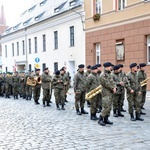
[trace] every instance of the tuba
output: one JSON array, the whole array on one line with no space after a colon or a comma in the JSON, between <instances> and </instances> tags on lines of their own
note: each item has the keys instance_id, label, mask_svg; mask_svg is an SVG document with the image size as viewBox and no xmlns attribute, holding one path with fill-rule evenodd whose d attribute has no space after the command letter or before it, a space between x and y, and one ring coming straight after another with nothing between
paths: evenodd
<instances>
[{"instance_id":1,"label":"tuba","mask_svg":"<svg viewBox=\"0 0 150 150\"><path fill-rule=\"evenodd\" d=\"M150 76L144 80L140 82L141 87L143 87L143 86L147 85L147 82L150 78Z\"/></svg>"},{"instance_id":2,"label":"tuba","mask_svg":"<svg viewBox=\"0 0 150 150\"><path fill-rule=\"evenodd\" d=\"M32 79L31 80L28 76L26 84L28 85L35 86L37 82L36 82L34 78Z\"/></svg>"},{"instance_id":3,"label":"tuba","mask_svg":"<svg viewBox=\"0 0 150 150\"><path fill-rule=\"evenodd\" d=\"M34 80L37 82L35 83L41 84L41 77L40 76L38 77L34 77Z\"/></svg>"},{"instance_id":4,"label":"tuba","mask_svg":"<svg viewBox=\"0 0 150 150\"><path fill-rule=\"evenodd\" d=\"M94 97L100 93L101 93L102 86L100 84L98 87L92 90L88 93L86 94L85 98L86 100L90 100Z\"/></svg>"}]
</instances>

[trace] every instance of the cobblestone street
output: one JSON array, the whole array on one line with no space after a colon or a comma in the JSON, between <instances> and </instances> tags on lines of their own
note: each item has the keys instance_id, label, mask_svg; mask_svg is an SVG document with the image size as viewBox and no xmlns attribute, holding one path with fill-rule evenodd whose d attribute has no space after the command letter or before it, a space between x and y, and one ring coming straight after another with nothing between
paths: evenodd
<instances>
[{"instance_id":1,"label":"cobblestone street","mask_svg":"<svg viewBox=\"0 0 150 150\"><path fill-rule=\"evenodd\" d=\"M125 117L116 118L111 115L110 119L114 124L110 126L109 124L105 127L98 125L97 121L90 121L90 114L87 115L77 116L74 107L74 94L68 96L68 102L65 106L66 110L57 110L54 101L54 96L52 99L53 102L50 107L43 108L42 104L38 105L34 105L33 98L31 101L27 101L21 98L18 100L0 98L0 150L64 150L62 149L71 150L115 150L119 149L124 150L149 150L150 148L150 98L147 96L147 101L145 107L146 116L142 116L144 119L144 121L131 122L128 112L123 113ZM127 103L125 100L125 108L127 111ZM89 111L89 107L85 106L85 110ZM41 100L40 98L40 103L42 103ZM99 114L96 115L99 116Z\"/></svg>"}]
</instances>

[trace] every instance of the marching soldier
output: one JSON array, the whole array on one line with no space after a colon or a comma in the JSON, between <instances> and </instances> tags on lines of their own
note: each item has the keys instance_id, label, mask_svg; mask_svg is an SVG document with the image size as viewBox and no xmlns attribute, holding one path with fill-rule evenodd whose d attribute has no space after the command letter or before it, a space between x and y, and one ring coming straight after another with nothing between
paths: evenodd
<instances>
[{"instance_id":1,"label":"marching soldier","mask_svg":"<svg viewBox=\"0 0 150 150\"><path fill-rule=\"evenodd\" d=\"M79 65L78 66L79 70L78 71L74 78L74 84L75 100L75 106L77 114L78 115L84 114L88 114L89 113L85 111L84 108L85 99L86 85L86 78L84 74L84 66L85 65L81 64ZM81 112L80 113L79 107L81 108Z\"/></svg>"},{"instance_id":2,"label":"marching soldier","mask_svg":"<svg viewBox=\"0 0 150 150\"><path fill-rule=\"evenodd\" d=\"M87 68L87 72L86 70L85 74L86 78L91 72L91 68L90 70L91 66L92 65L88 65ZM89 100L85 100L87 101L87 106L90 107L90 101Z\"/></svg>"},{"instance_id":3,"label":"marching soldier","mask_svg":"<svg viewBox=\"0 0 150 150\"><path fill-rule=\"evenodd\" d=\"M33 96L35 104L36 105L41 104L37 101L39 101L41 90L41 82L40 69L36 69L35 71L35 75L34 78L36 78L36 84L33 88Z\"/></svg>"},{"instance_id":4,"label":"marching soldier","mask_svg":"<svg viewBox=\"0 0 150 150\"><path fill-rule=\"evenodd\" d=\"M18 99L19 89L19 78L17 70L12 77L12 84L13 92L14 100L17 99Z\"/></svg>"},{"instance_id":5,"label":"marching soldier","mask_svg":"<svg viewBox=\"0 0 150 150\"><path fill-rule=\"evenodd\" d=\"M100 80L98 76L97 77L97 73L98 69L97 71L97 66L95 65L91 67L91 74L87 77L86 86L86 92L88 93L96 88L100 85ZM91 106L90 104L90 114L91 112L90 117L90 119L93 120L98 120L97 115L96 117L97 110L97 106L99 99L99 95L97 95L93 97L90 102Z\"/></svg>"},{"instance_id":6,"label":"marching soldier","mask_svg":"<svg viewBox=\"0 0 150 150\"><path fill-rule=\"evenodd\" d=\"M34 76L33 78L33 73L30 71L27 72L29 73L25 76L25 80L24 81L26 85L25 87L26 91L26 100L31 100L32 96L32 86L28 84L27 80L30 79L28 80L33 80Z\"/></svg>"},{"instance_id":7,"label":"marching soldier","mask_svg":"<svg viewBox=\"0 0 150 150\"><path fill-rule=\"evenodd\" d=\"M25 80L25 73L23 71L20 75L19 81L20 87L20 98L21 96L24 100L26 98L26 94L25 85L26 87Z\"/></svg>"},{"instance_id":8,"label":"marching soldier","mask_svg":"<svg viewBox=\"0 0 150 150\"><path fill-rule=\"evenodd\" d=\"M110 122L108 118L110 116L110 112L112 107L112 97L113 93L116 93L116 86L112 78L111 74L112 64L109 62L107 62L103 64L104 68L104 72L102 72L100 77L100 81L102 88L102 111L101 111L98 123L99 124L103 126L105 126L107 124L113 124L113 122Z\"/></svg>"},{"instance_id":9,"label":"marching soldier","mask_svg":"<svg viewBox=\"0 0 150 150\"><path fill-rule=\"evenodd\" d=\"M4 75L2 74L0 74L0 96L2 96L3 98L4 94L4 81L5 83Z\"/></svg>"},{"instance_id":10,"label":"marching soldier","mask_svg":"<svg viewBox=\"0 0 150 150\"><path fill-rule=\"evenodd\" d=\"M65 110L64 106L64 102L65 96L64 98L65 94L64 96L64 90L63 92L65 82L63 77L60 75L60 71L58 69L55 73L55 75L52 82L53 84L54 93L56 106L58 111L59 110L60 110L59 104L60 106L61 104L61 109L64 110Z\"/></svg>"},{"instance_id":11,"label":"marching soldier","mask_svg":"<svg viewBox=\"0 0 150 150\"><path fill-rule=\"evenodd\" d=\"M131 121L135 121L138 120L142 121L145 120L140 117L141 107L141 89L140 84L138 80L138 77L136 71L137 73L137 65L136 63L132 63L131 65L130 63L130 67L129 65L131 71L127 74L127 77L129 81L131 88L135 91L132 93L128 91L127 92L128 107L128 111L131 117ZM136 114L136 119L134 116L134 108L135 106Z\"/></svg>"},{"instance_id":12,"label":"marching soldier","mask_svg":"<svg viewBox=\"0 0 150 150\"><path fill-rule=\"evenodd\" d=\"M47 107L46 106L50 107L51 106L50 103L51 94L52 82L52 77L49 72L48 68L46 68L45 67L44 72L41 77L42 82L41 86L42 84L43 94L43 100L42 98L43 102L43 107ZM45 104L46 103L48 104Z\"/></svg>"},{"instance_id":13,"label":"marching soldier","mask_svg":"<svg viewBox=\"0 0 150 150\"><path fill-rule=\"evenodd\" d=\"M5 79L5 98L10 98L11 92L11 86L12 82L11 73L9 72L7 72Z\"/></svg>"},{"instance_id":14,"label":"marching soldier","mask_svg":"<svg viewBox=\"0 0 150 150\"><path fill-rule=\"evenodd\" d=\"M139 82L141 82L147 78L147 76L145 72L146 64L144 63L140 63L139 66L140 67L138 73L137 72ZM141 96L142 94L141 98L142 96L141 105L141 109L146 109L142 106L144 106L146 98L146 96L147 84L145 84L145 85L141 87ZM144 115L147 113L143 113L142 110L140 114Z\"/></svg>"}]
</instances>

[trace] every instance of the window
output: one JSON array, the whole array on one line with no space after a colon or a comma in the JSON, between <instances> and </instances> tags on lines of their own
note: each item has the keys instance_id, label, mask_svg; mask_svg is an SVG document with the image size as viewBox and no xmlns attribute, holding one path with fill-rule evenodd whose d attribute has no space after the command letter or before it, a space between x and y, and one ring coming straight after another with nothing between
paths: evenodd
<instances>
[{"instance_id":1,"label":"window","mask_svg":"<svg viewBox=\"0 0 150 150\"><path fill-rule=\"evenodd\" d=\"M74 46L74 26L71 26L70 29L70 46Z\"/></svg>"},{"instance_id":2,"label":"window","mask_svg":"<svg viewBox=\"0 0 150 150\"><path fill-rule=\"evenodd\" d=\"M150 64L150 35L148 36L147 37L147 51L148 57L147 55L148 59L148 64Z\"/></svg>"},{"instance_id":3,"label":"window","mask_svg":"<svg viewBox=\"0 0 150 150\"><path fill-rule=\"evenodd\" d=\"M126 4L126 0L116 0L116 10L121 10L125 8Z\"/></svg>"},{"instance_id":4,"label":"window","mask_svg":"<svg viewBox=\"0 0 150 150\"><path fill-rule=\"evenodd\" d=\"M29 64L29 71L32 71L32 66L33 65Z\"/></svg>"},{"instance_id":5,"label":"window","mask_svg":"<svg viewBox=\"0 0 150 150\"><path fill-rule=\"evenodd\" d=\"M117 40L116 43L116 60L124 60L125 58L124 45L124 40Z\"/></svg>"},{"instance_id":6,"label":"window","mask_svg":"<svg viewBox=\"0 0 150 150\"><path fill-rule=\"evenodd\" d=\"M35 53L37 53L37 37L34 37L35 47Z\"/></svg>"},{"instance_id":7,"label":"window","mask_svg":"<svg viewBox=\"0 0 150 150\"><path fill-rule=\"evenodd\" d=\"M22 54L25 55L25 43L23 39L22 44Z\"/></svg>"},{"instance_id":8,"label":"window","mask_svg":"<svg viewBox=\"0 0 150 150\"><path fill-rule=\"evenodd\" d=\"M40 5L41 6L42 6L48 1L46 0L45 0L41 2Z\"/></svg>"},{"instance_id":9,"label":"window","mask_svg":"<svg viewBox=\"0 0 150 150\"><path fill-rule=\"evenodd\" d=\"M28 8L28 12L29 12L33 11L36 6L35 4L34 6L29 9Z\"/></svg>"},{"instance_id":10,"label":"window","mask_svg":"<svg viewBox=\"0 0 150 150\"><path fill-rule=\"evenodd\" d=\"M14 56L14 43L12 43L12 56Z\"/></svg>"},{"instance_id":11,"label":"window","mask_svg":"<svg viewBox=\"0 0 150 150\"><path fill-rule=\"evenodd\" d=\"M17 54L19 57L19 42L17 42Z\"/></svg>"},{"instance_id":12,"label":"window","mask_svg":"<svg viewBox=\"0 0 150 150\"><path fill-rule=\"evenodd\" d=\"M95 3L95 14L101 14L101 0L96 0Z\"/></svg>"},{"instance_id":13,"label":"window","mask_svg":"<svg viewBox=\"0 0 150 150\"><path fill-rule=\"evenodd\" d=\"M28 25L32 18L29 19L24 22L23 23L24 26Z\"/></svg>"},{"instance_id":14,"label":"window","mask_svg":"<svg viewBox=\"0 0 150 150\"><path fill-rule=\"evenodd\" d=\"M54 12L57 13L58 12L63 8L67 1L61 4L61 5L54 9Z\"/></svg>"},{"instance_id":15,"label":"window","mask_svg":"<svg viewBox=\"0 0 150 150\"><path fill-rule=\"evenodd\" d=\"M46 51L46 35L44 33L43 38L43 51Z\"/></svg>"},{"instance_id":16,"label":"window","mask_svg":"<svg viewBox=\"0 0 150 150\"><path fill-rule=\"evenodd\" d=\"M58 49L58 32L56 30L54 33L54 49Z\"/></svg>"},{"instance_id":17,"label":"window","mask_svg":"<svg viewBox=\"0 0 150 150\"><path fill-rule=\"evenodd\" d=\"M44 63L43 62L42 67L43 72L46 67L46 63Z\"/></svg>"},{"instance_id":18,"label":"window","mask_svg":"<svg viewBox=\"0 0 150 150\"><path fill-rule=\"evenodd\" d=\"M31 54L31 39L27 40L29 41L29 54Z\"/></svg>"},{"instance_id":19,"label":"window","mask_svg":"<svg viewBox=\"0 0 150 150\"><path fill-rule=\"evenodd\" d=\"M74 6L76 4L78 0L73 0L71 1L70 1L69 5L72 6Z\"/></svg>"},{"instance_id":20,"label":"window","mask_svg":"<svg viewBox=\"0 0 150 150\"><path fill-rule=\"evenodd\" d=\"M96 56L96 64L100 64L101 60L100 59L100 43L96 43L98 44L95 44Z\"/></svg>"},{"instance_id":21,"label":"window","mask_svg":"<svg viewBox=\"0 0 150 150\"><path fill-rule=\"evenodd\" d=\"M7 45L5 45L5 57L7 57Z\"/></svg>"},{"instance_id":22,"label":"window","mask_svg":"<svg viewBox=\"0 0 150 150\"><path fill-rule=\"evenodd\" d=\"M54 62L54 72L58 70L58 62Z\"/></svg>"},{"instance_id":23,"label":"window","mask_svg":"<svg viewBox=\"0 0 150 150\"><path fill-rule=\"evenodd\" d=\"M43 16L45 12L44 12L40 14L34 18L36 22L37 21L40 20L42 16Z\"/></svg>"}]
</instances>

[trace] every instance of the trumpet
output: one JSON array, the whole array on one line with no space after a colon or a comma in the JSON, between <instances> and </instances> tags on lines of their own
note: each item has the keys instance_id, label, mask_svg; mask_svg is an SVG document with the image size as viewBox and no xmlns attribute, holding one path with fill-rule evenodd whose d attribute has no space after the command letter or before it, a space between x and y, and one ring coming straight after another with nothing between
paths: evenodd
<instances>
[{"instance_id":1,"label":"trumpet","mask_svg":"<svg viewBox=\"0 0 150 150\"><path fill-rule=\"evenodd\" d=\"M92 90L88 93L86 94L85 98L86 100L90 100L94 97L100 93L101 93L102 86L100 84L98 87Z\"/></svg>"},{"instance_id":2,"label":"trumpet","mask_svg":"<svg viewBox=\"0 0 150 150\"><path fill-rule=\"evenodd\" d=\"M144 80L140 82L141 87L143 87L143 86L147 85L147 82L150 78L150 76Z\"/></svg>"}]
</instances>

